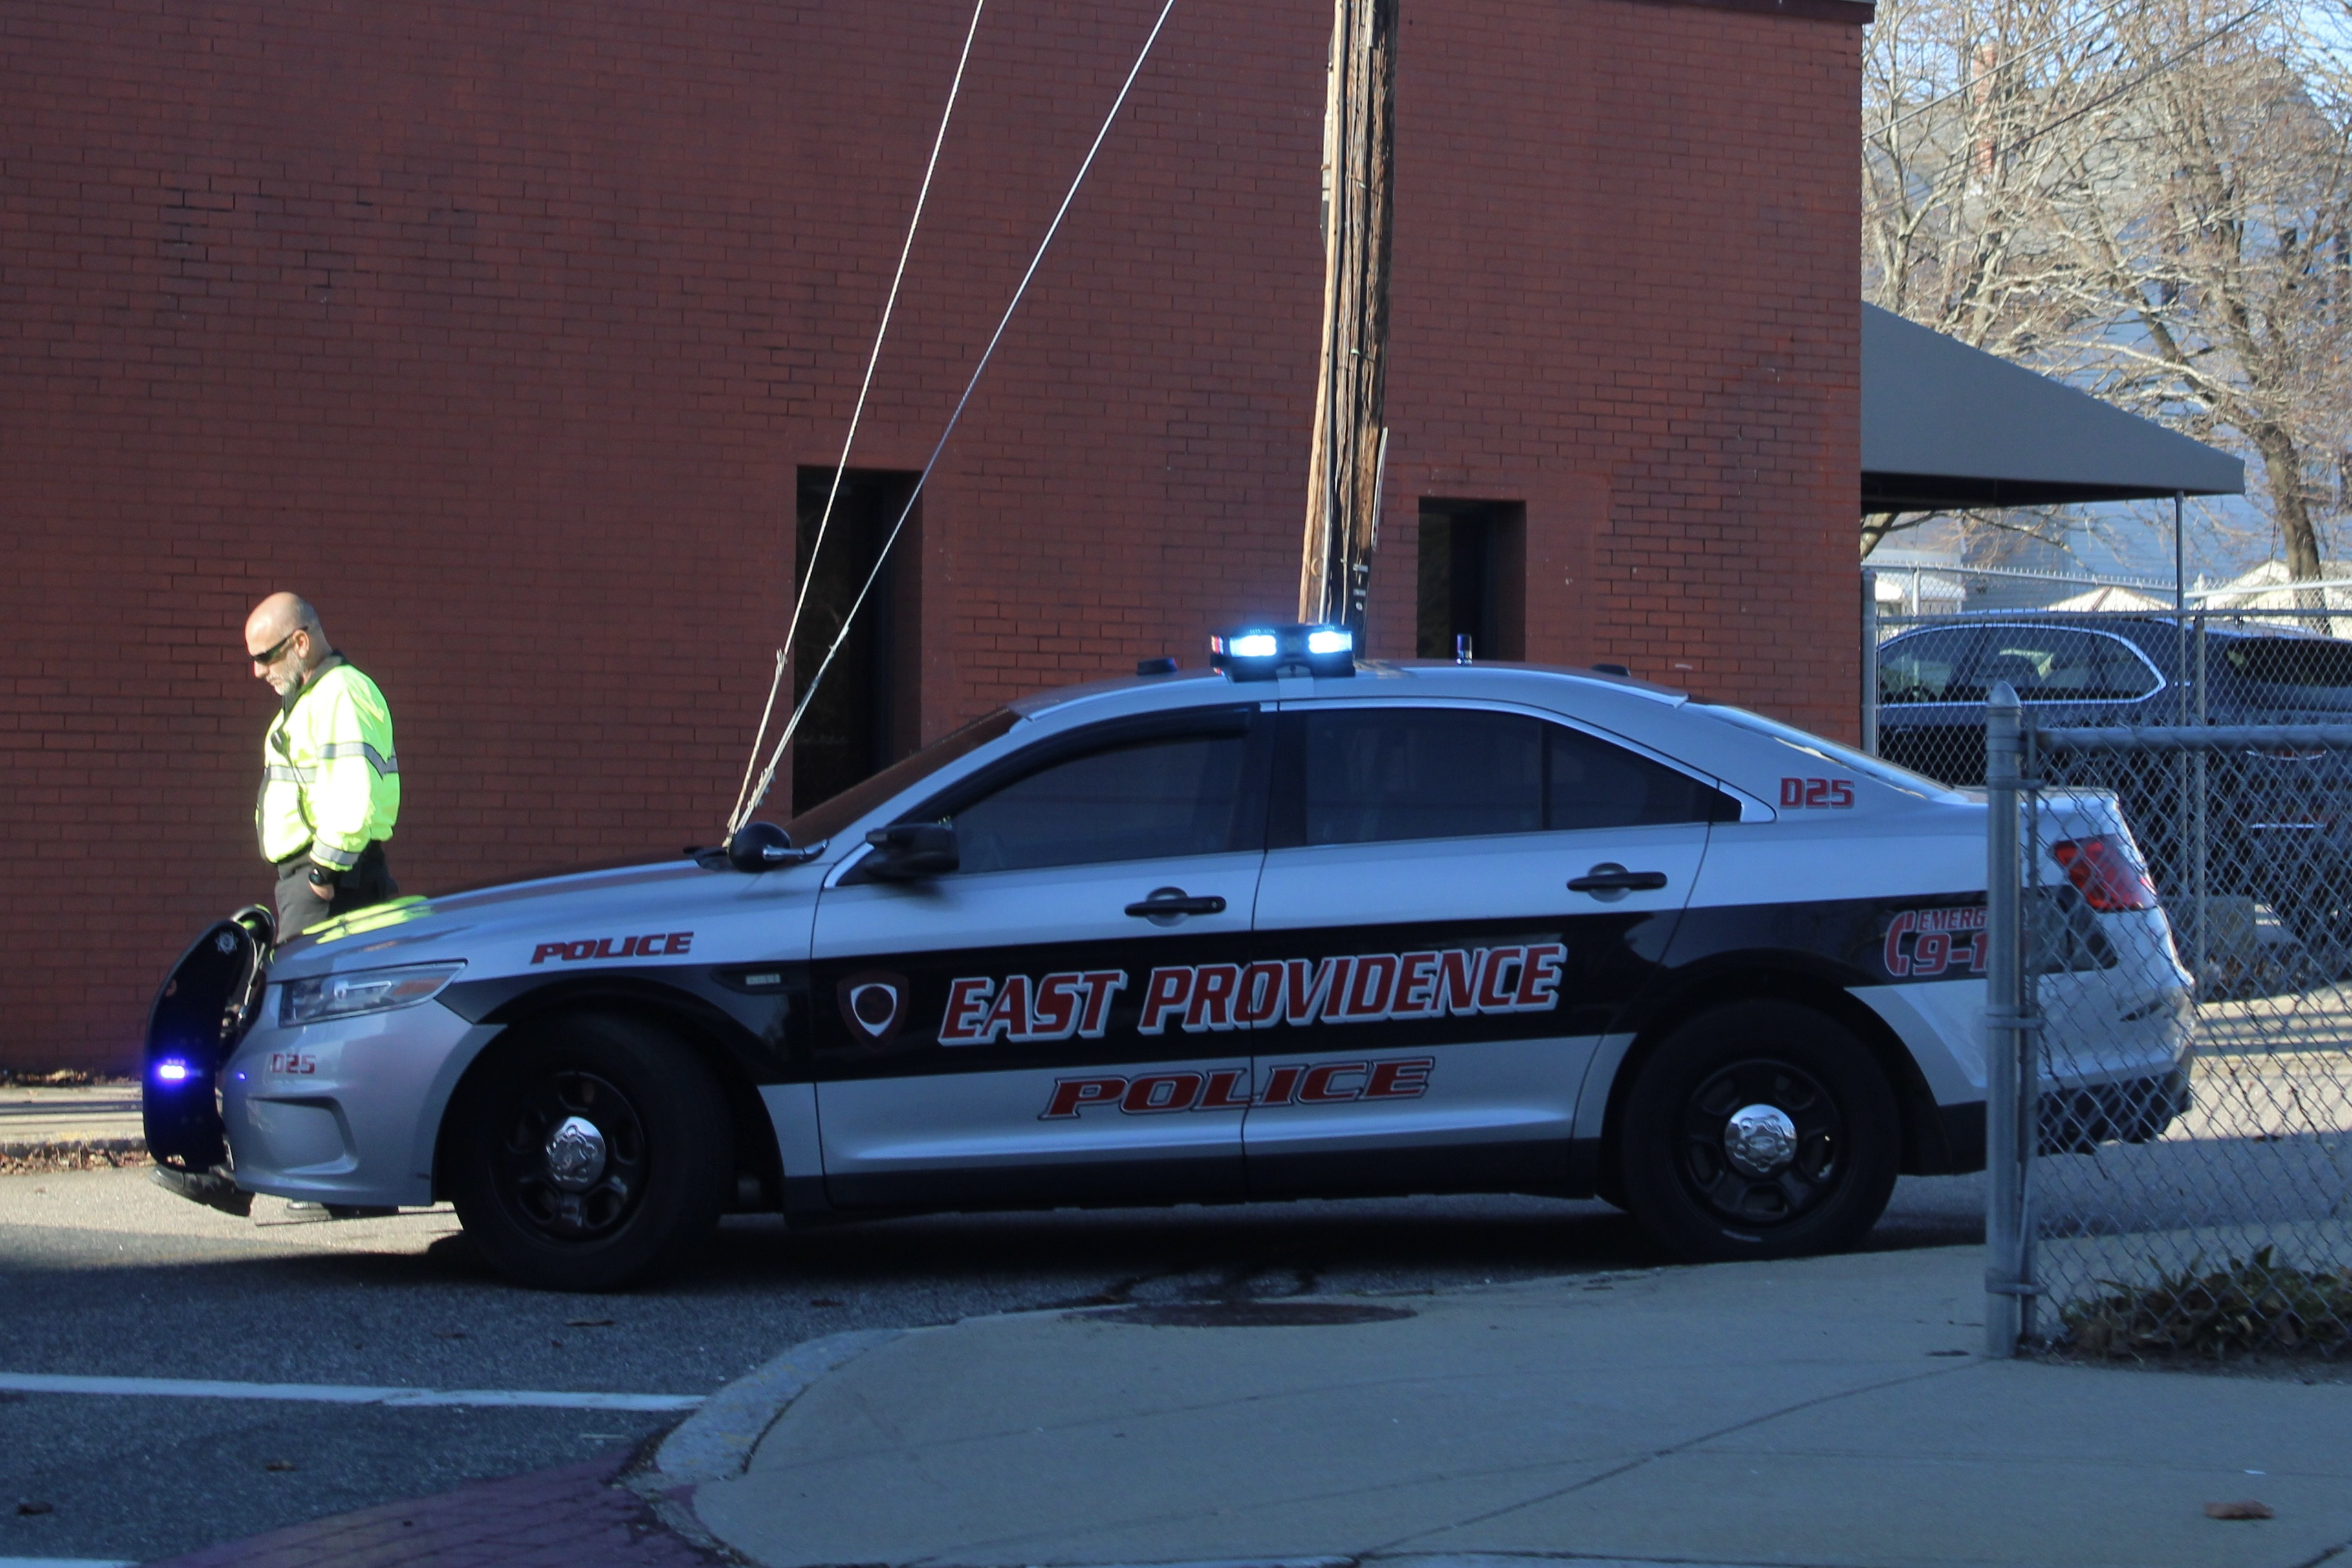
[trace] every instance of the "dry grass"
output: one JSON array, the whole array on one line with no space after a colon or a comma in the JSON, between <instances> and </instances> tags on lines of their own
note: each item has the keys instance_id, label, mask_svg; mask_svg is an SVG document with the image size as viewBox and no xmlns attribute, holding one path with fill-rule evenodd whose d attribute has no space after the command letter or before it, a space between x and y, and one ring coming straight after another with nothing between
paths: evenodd
<instances>
[{"instance_id":1,"label":"dry grass","mask_svg":"<svg viewBox=\"0 0 2352 1568\"><path fill-rule=\"evenodd\" d=\"M2088 1357L2215 1360L2261 1352L2334 1357L2352 1349L2352 1267L2317 1272L2283 1266L2266 1247L2245 1259L2231 1258L2226 1267L2200 1273L2195 1265L2147 1288L2106 1280L2110 1294L2069 1306L2062 1312L2065 1347Z\"/></svg>"},{"instance_id":2,"label":"dry grass","mask_svg":"<svg viewBox=\"0 0 2352 1568\"><path fill-rule=\"evenodd\" d=\"M144 1149L95 1147L70 1142L36 1145L14 1153L0 1152L0 1176L45 1174L58 1172L144 1167L153 1163Z\"/></svg>"}]
</instances>

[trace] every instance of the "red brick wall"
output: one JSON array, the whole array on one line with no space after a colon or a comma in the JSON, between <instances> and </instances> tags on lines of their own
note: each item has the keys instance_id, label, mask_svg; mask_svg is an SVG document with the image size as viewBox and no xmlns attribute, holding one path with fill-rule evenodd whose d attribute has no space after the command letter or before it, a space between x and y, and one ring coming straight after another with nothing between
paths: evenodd
<instances>
[{"instance_id":1,"label":"red brick wall","mask_svg":"<svg viewBox=\"0 0 2352 1568\"><path fill-rule=\"evenodd\" d=\"M832 461L965 20L962 0L811 5L215 0L21 0L0 14L0 494L12 561L0 592L0 1066L129 1067L152 984L201 922L269 890L248 826L268 696L238 655L242 615L272 587L304 591L394 705L407 800L393 860L411 889L710 838L729 806L785 612L795 466ZM1531 657L1612 659L1843 734L1853 728L1857 378L1853 133L1859 34L1846 23L1620 0L1431 0L1404 8L1388 536L1375 584L1375 652L1410 651L1415 495L1486 496L1528 503ZM926 496L923 531L925 730L935 732L1003 697L1168 651L1197 662L1208 626L1293 607L1320 262L1316 209L1326 9L1183 0ZM986 16L855 461L918 468L1156 8L1149 0L997 0Z\"/></svg>"}]
</instances>

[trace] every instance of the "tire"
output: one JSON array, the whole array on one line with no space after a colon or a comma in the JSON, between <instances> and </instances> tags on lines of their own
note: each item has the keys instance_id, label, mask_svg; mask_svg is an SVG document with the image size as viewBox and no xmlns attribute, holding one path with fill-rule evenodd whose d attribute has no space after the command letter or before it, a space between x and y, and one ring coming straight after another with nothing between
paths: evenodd
<instances>
[{"instance_id":1,"label":"tire","mask_svg":"<svg viewBox=\"0 0 2352 1568\"><path fill-rule=\"evenodd\" d=\"M1812 1008L1763 999L1729 1005L1698 1016L1677 1027L1642 1065L1625 1104L1616 1145L1625 1206L1654 1241L1680 1260L1699 1261L1776 1258L1847 1248L1868 1234L1889 1201L1900 1161L1899 1111L1894 1092L1871 1052L1846 1028ZM1736 1113L1758 1109L1739 1152L1746 1164L1736 1163L1729 1136Z\"/></svg>"},{"instance_id":2,"label":"tire","mask_svg":"<svg viewBox=\"0 0 2352 1568\"><path fill-rule=\"evenodd\" d=\"M456 1109L444 1149L455 1206L468 1237L498 1272L529 1288L576 1291L611 1290L673 1269L713 1231L731 1185L734 1167L730 1123L719 1079L687 1046L633 1021L575 1014L534 1026L476 1070ZM568 1127L574 1135L560 1152L553 1140Z\"/></svg>"}]
</instances>

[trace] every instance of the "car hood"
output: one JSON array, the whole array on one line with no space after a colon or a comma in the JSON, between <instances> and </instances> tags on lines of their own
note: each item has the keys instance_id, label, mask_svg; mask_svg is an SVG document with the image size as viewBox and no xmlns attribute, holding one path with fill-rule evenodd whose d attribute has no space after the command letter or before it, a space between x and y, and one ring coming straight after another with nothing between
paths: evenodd
<instances>
[{"instance_id":1,"label":"car hood","mask_svg":"<svg viewBox=\"0 0 2352 1568\"><path fill-rule=\"evenodd\" d=\"M554 945L603 944L598 959L637 956L620 950L654 935L688 937L688 942L671 945L663 956L718 956L716 937L751 912L773 920L779 902L813 902L822 872L814 868L795 868L756 876L670 861L526 879L443 896L402 898L318 926L281 945L270 963L271 979L280 980L387 964L465 959L473 976L528 970ZM690 940L707 931L698 950Z\"/></svg>"}]
</instances>

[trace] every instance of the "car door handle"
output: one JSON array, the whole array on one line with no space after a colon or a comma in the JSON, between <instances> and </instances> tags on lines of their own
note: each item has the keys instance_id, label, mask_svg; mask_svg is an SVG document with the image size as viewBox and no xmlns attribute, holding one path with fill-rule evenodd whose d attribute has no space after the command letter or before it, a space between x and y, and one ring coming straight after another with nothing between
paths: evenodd
<instances>
[{"instance_id":1,"label":"car door handle","mask_svg":"<svg viewBox=\"0 0 2352 1568\"><path fill-rule=\"evenodd\" d=\"M1222 913L1227 909L1227 901L1223 897L1213 895L1199 896L1188 895L1180 888L1163 888L1155 890L1144 900L1125 905L1126 915L1160 921L1185 915Z\"/></svg>"},{"instance_id":2,"label":"car door handle","mask_svg":"<svg viewBox=\"0 0 2352 1568\"><path fill-rule=\"evenodd\" d=\"M1616 892L1662 889L1668 885L1668 877L1661 871L1632 871L1613 863L1595 865L1586 875L1571 879L1566 884L1569 890L1591 893Z\"/></svg>"}]
</instances>

